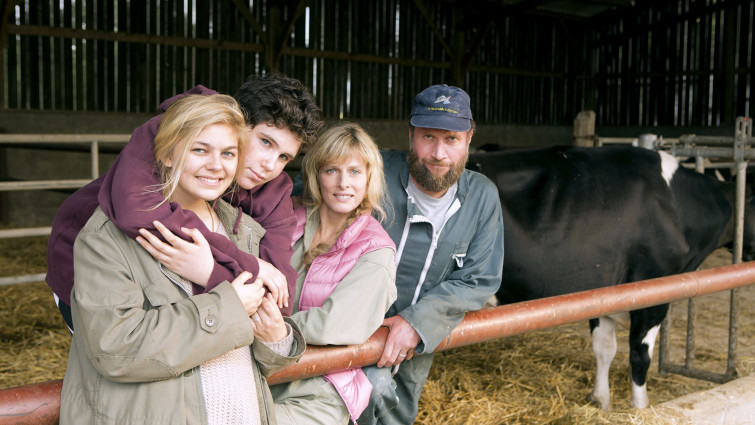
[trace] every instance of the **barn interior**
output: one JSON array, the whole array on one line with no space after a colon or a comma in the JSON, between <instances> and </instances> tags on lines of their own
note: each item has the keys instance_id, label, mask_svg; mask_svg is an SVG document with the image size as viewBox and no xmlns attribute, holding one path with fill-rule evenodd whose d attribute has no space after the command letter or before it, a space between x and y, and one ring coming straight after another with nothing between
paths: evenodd
<instances>
[{"instance_id":1,"label":"barn interior","mask_svg":"<svg viewBox=\"0 0 755 425\"><path fill-rule=\"evenodd\" d=\"M406 149L407 121L414 95L429 85L442 83L462 87L470 94L477 130L471 146L486 149L533 149L556 145L600 145L602 140L629 140L647 134L674 140L686 135L734 136L737 118L753 116L755 0L263 0L162 1L158 0L3 0L0 39L0 237L9 263L20 264L19 255L45 260L43 254L24 251L32 245L42 249L57 208L69 194L108 169L134 128L159 113L159 102L200 84L231 95L249 75L280 72L300 80L313 92L327 121L345 120L360 123L383 149ZM23 268L3 265L0 279L29 275L24 282L38 282L46 267L42 264ZM545 414L538 417L521 415L525 423L585 423L574 414ZM594 423L605 423L605 418L591 412ZM481 421L450 421L446 423L501 423ZM286 171L298 173L297 160Z\"/></svg>"},{"instance_id":2,"label":"barn interior","mask_svg":"<svg viewBox=\"0 0 755 425\"><path fill-rule=\"evenodd\" d=\"M733 136L736 117L751 115L753 3L745 1L554 0L328 1L305 0L173 2L149 1L4 1L0 32L3 62L0 68L0 133L3 137L0 177L3 181L87 179L107 168L123 142L100 142L97 169L92 169L91 142L57 142L51 139L13 140L14 134L119 134L126 138L134 128L159 112L159 102L199 84L230 95L250 74L280 72L301 80L313 91L327 121L346 120L361 123L384 149L406 148L406 122L414 95L430 84L444 83L461 87L469 93L478 130L472 147L531 148L574 143L576 133L588 142L597 137L635 137L648 133L671 139L684 134ZM44 192L0 191L0 222L11 226L36 226L49 223L67 187L57 196ZM28 198L36 199L36 209L22 208ZM39 198L52 200L40 206Z\"/></svg>"}]
</instances>

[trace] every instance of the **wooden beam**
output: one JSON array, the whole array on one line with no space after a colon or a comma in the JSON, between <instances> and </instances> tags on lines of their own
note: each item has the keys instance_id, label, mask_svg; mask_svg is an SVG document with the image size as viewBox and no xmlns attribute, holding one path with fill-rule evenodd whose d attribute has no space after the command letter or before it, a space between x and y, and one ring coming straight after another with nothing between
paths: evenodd
<instances>
[{"instance_id":1,"label":"wooden beam","mask_svg":"<svg viewBox=\"0 0 755 425\"><path fill-rule=\"evenodd\" d=\"M11 12L17 4L21 3L21 0L2 0L1 5L2 3L2 10L3 12L2 17L5 19L0 23L0 27L4 30L7 23L8 17L10 16Z\"/></svg>"},{"instance_id":2,"label":"wooden beam","mask_svg":"<svg viewBox=\"0 0 755 425\"><path fill-rule=\"evenodd\" d=\"M495 4L483 5L476 8L473 7L463 6L459 9L459 13L468 22L482 23L482 25L473 25L477 30L474 39L467 43L457 43L460 49L456 57L458 64L453 67L459 73L456 77L457 82L461 84L469 70L472 62L475 56L481 47L484 40L491 30L496 22L503 20L506 16L510 16L520 14L545 2L545 0L537 0L518 3L512 6L506 6L502 0L496 6ZM458 32L461 33L465 32L465 28L459 28Z\"/></svg>"},{"instance_id":3,"label":"wooden beam","mask_svg":"<svg viewBox=\"0 0 755 425\"><path fill-rule=\"evenodd\" d=\"M523 69L497 66L475 65L470 65L469 70L473 71L495 73L510 75L551 78L556 79L566 79L567 77L566 73L548 72L534 71Z\"/></svg>"},{"instance_id":4,"label":"wooden beam","mask_svg":"<svg viewBox=\"0 0 755 425\"><path fill-rule=\"evenodd\" d=\"M466 89L465 84L466 69L462 69L462 59L466 50L466 31L461 28L457 28L455 32L456 51L454 55L454 60L452 60L451 74L451 78L455 85L463 89Z\"/></svg>"},{"instance_id":5,"label":"wooden beam","mask_svg":"<svg viewBox=\"0 0 755 425\"><path fill-rule=\"evenodd\" d=\"M460 69L463 74L466 74L475 55L480 48L484 39L492 28L494 23L499 18L496 16L489 16L487 23L482 30L478 31L476 36L468 46L467 50L460 59Z\"/></svg>"},{"instance_id":6,"label":"wooden beam","mask_svg":"<svg viewBox=\"0 0 755 425\"><path fill-rule=\"evenodd\" d=\"M5 52L6 46L7 32L6 28L13 9L20 0L3 0L3 6L0 24L0 52ZM4 89L6 76L5 73L5 67L0 64L0 101L5 100L5 94ZM5 104L0 104L0 109L4 108Z\"/></svg>"},{"instance_id":7,"label":"wooden beam","mask_svg":"<svg viewBox=\"0 0 755 425\"><path fill-rule=\"evenodd\" d=\"M0 49L5 49L6 31L6 27L8 26L8 22L12 12L17 3L20 3L20 0L3 0L2 15L2 21L0 21Z\"/></svg>"},{"instance_id":8,"label":"wooden beam","mask_svg":"<svg viewBox=\"0 0 755 425\"><path fill-rule=\"evenodd\" d=\"M357 54L342 52L320 50L301 48L284 47L281 52L285 55L290 55L304 57L329 59L350 61L379 64L387 64L405 66L415 66L445 69L450 69L451 64L447 62L442 62L417 59L407 59L385 56L379 56L364 54Z\"/></svg>"},{"instance_id":9,"label":"wooden beam","mask_svg":"<svg viewBox=\"0 0 755 425\"><path fill-rule=\"evenodd\" d=\"M433 21L429 14L429 12L425 6L422 0L413 0L416 6L422 15L425 19L428 25L435 35L437 39L441 44L444 48L452 61L456 58L456 53L453 48L449 45L443 37L443 35Z\"/></svg>"},{"instance_id":10,"label":"wooden beam","mask_svg":"<svg viewBox=\"0 0 755 425\"><path fill-rule=\"evenodd\" d=\"M208 48L215 49L260 52L264 51L263 45L253 43L203 39L189 39L182 37L172 37L143 34L138 34L119 32L112 32L92 30L86 30L30 25L18 25L12 24L8 26L7 33L17 35L60 37L65 38L139 43L188 47Z\"/></svg>"},{"instance_id":11,"label":"wooden beam","mask_svg":"<svg viewBox=\"0 0 755 425\"><path fill-rule=\"evenodd\" d=\"M247 5L240 0L231 0L234 4L241 13L243 17L256 33L259 35L263 42L263 44L267 44L269 40L267 35L255 17L250 12Z\"/></svg>"},{"instance_id":12,"label":"wooden beam","mask_svg":"<svg viewBox=\"0 0 755 425\"><path fill-rule=\"evenodd\" d=\"M131 42L180 46L256 52L260 53L264 52L264 46L259 44L201 39L190 39L175 37L156 36L143 34L115 33L102 31L69 29L27 25L9 25L7 34L63 37L79 39ZM419 59L405 59L392 57L319 50L284 46L281 50L282 55L341 60L380 64L389 64L447 69L451 69L451 64ZM510 75L537 76L552 78L566 78L565 74L559 73L532 71L524 69L481 65L471 65L468 70L498 73ZM739 68L738 72L746 72L746 68Z\"/></svg>"},{"instance_id":13,"label":"wooden beam","mask_svg":"<svg viewBox=\"0 0 755 425\"><path fill-rule=\"evenodd\" d=\"M285 45L287 39L288 40L292 33L294 29L296 23L303 15L306 10L306 8L310 6L313 0L298 0L293 14L285 26L278 38L276 45L278 49L282 49Z\"/></svg>"},{"instance_id":14,"label":"wooden beam","mask_svg":"<svg viewBox=\"0 0 755 425\"><path fill-rule=\"evenodd\" d=\"M267 20L268 42L265 46L264 60L264 64L267 68L269 72L274 73L279 71L279 60L275 60L281 54L276 49L277 34L279 33L279 28L281 25L281 7L277 1L271 1L268 3L267 16Z\"/></svg>"},{"instance_id":15,"label":"wooden beam","mask_svg":"<svg viewBox=\"0 0 755 425\"><path fill-rule=\"evenodd\" d=\"M281 57L282 57L283 49L287 41L294 29L296 23L304 13L307 7L311 4L311 0L298 0L294 8L294 13L285 25L281 25L280 33L276 36L275 34L271 34L271 40L274 40L272 45L273 61L273 66L276 70L279 69Z\"/></svg>"}]
</instances>

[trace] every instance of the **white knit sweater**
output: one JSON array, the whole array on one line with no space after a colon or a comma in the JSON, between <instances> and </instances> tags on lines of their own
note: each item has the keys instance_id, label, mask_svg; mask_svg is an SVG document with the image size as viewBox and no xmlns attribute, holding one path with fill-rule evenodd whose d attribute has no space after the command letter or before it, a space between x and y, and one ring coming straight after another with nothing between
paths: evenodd
<instances>
[{"instance_id":1,"label":"white knit sweater","mask_svg":"<svg viewBox=\"0 0 755 425\"><path fill-rule=\"evenodd\" d=\"M261 420L253 371L250 347L245 346L230 351L214 359L205 362L200 365L200 378L207 416L207 425L256 425L260 424ZM288 330L288 336L278 343L264 343L279 355L289 355L294 338L290 328L287 324ZM192 283L182 278L181 286L188 294L192 294ZM220 224L215 231L228 237L224 227Z\"/></svg>"}]
</instances>

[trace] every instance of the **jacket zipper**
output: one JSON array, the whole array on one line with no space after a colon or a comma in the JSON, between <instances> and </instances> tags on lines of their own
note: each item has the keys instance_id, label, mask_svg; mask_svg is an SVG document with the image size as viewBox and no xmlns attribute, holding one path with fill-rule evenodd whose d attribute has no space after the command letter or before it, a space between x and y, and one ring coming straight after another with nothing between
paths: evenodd
<instances>
[{"instance_id":1,"label":"jacket zipper","mask_svg":"<svg viewBox=\"0 0 755 425\"><path fill-rule=\"evenodd\" d=\"M191 296L193 294L188 293L179 282L178 282L168 274L167 273L164 269L162 263L158 262L158 267L165 277L169 279L172 283L180 288L187 296Z\"/></svg>"},{"instance_id":2,"label":"jacket zipper","mask_svg":"<svg viewBox=\"0 0 755 425\"><path fill-rule=\"evenodd\" d=\"M443 223L439 231L435 233L435 227L433 223L425 217L421 215L415 215L407 219L407 225L405 226L404 233L402 236L402 251L403 249L403 245L408 236L409 225L415 223L428 223L432 230L432 243L426 259L417 284L415 290L411 305L415 305L418 300L420 292L425 280L428 271L437 248L440 235L449 219L460 209L461 204L458 198L455 198L445 215Z\"/></svg>"}]
</instances>

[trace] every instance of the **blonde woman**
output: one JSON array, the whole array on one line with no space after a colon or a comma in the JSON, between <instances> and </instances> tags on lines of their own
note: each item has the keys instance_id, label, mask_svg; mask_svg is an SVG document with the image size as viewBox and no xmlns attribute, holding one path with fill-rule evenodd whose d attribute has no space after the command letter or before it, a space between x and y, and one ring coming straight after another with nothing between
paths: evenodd
<instances>
[{"instance_id":1,"label":"blonde woman","mask_svg":"<svg viewBox=\"0 0 755 425\"><path fill-rule=\"evenodd\" d=\"M98 208L76 239L74 250L75 284L70 301L75 328L61 398L60 424L129 423L182 424L275 424L272 399L264 377L296 360L305 347L294 322L285 323L272 296L265 296L261 280L245 285L251 274L245 271L231 282L224 281L207 292L155 260L141 245L123 232ZM171 105L162 118L155 141L154 154L161 178L159 187L144 187L144 193L160 191L167 201L193 213L212 231L225 235L241 249L256 247L264 231L256 222L220 198L232 184L247 143L247 132L243 115L234 99L224 95L188 95ZM151 239L156 236L142 232L142 238Z\"/></svg>"},{"instance_id":2,"label":"blonde woman","mask_svg":"<svg viewBox=\"0 0 755 425\"><path fill-rule=\"evenodd\" d=\"M345 123L331 127L324 132L303 160L304 205L296 210L297 227L294 232L292 264L299 272L291 317L299 326L308 343L322 345L362 344L379 328L387 310L396 298L395 279L395 246L376 218L384 218L385 183L382 160L377 146L367 133L356 124ZM272 386L279 424L345 424L358 418L368 401L372 387L360 368Z\"/></svg>"}]
</instances>

